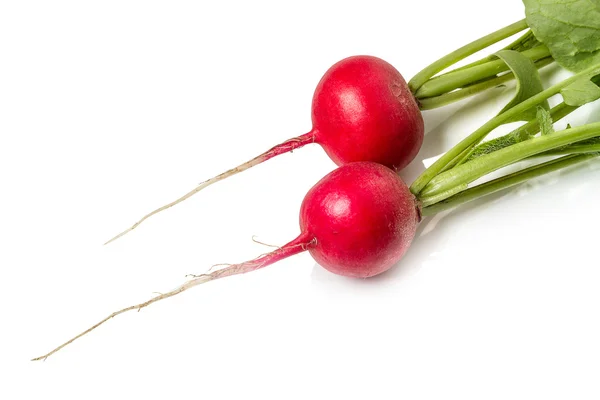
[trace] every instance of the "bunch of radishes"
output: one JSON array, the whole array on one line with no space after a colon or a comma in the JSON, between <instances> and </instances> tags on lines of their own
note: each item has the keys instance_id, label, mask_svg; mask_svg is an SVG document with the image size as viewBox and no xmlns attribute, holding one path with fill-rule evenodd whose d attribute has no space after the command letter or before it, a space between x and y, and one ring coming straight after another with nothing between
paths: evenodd
<instances>
[{"instance_id":1,"label":"bunch of radishes","mask_svg":"<svg viewBox=\"0 0 600 400\"><path fill-rule=\"evenodd\" d=\"M427 67L408 84L393 66L381 59L370 56L349 57L332 66L317 85L312 102L312 131L286 141L245 163L201 184L181 198L152 212L109 242L136 228L144 220L190 197L209 185L277 156L311 143L318 143L339 167L319 181L305 196L300 212L300 233L298 237L272 252L250 261L232 265L192 278L177 289L113 313L97 324L49 353L35 359L43 359L117 315L130 310L137 310L211 280L255 270L307 250L319 265L336 274L364 278L380 274L398 263L409 247L422 217L541 175L597 156L600 149L600 124L594 124L553 133L552 123L577 108L600 97L600 66L594 64L554 87L543 90L537 70L555 60L562 64L554 51L557 46L540 27L536 8L528 6L528 16L532 21L520 21L456 50ZM409 189L396 173L415 159L423 140L424 128L420 109L437 107L498 85L512 78L517 78L518 94L502 112L448 152L418 178ZM446 73L441 72L466 57L528 28L528 22L532 29L499 53ZM564 155L474 187L469 187L470 183L499 168L533 157ZM481 143L490 132L502 124L519 120L527 122L506 137ZM559 92L565 102L549 111L546 100Z\"/></svg>"}]
</instances>

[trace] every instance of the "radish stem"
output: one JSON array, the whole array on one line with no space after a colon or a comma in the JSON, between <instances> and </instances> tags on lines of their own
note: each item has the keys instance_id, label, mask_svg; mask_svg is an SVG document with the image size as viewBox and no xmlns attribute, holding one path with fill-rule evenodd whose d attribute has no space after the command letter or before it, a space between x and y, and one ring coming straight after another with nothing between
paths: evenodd
<instances>
[{"instance_id":1,"label":"radish stem","mask_svg":"<svg viewBox=\"0 0 600 400\"><path fill-rule=\"evenodd\" d=\"M444 75L433 78L423 84L415 94L416 99L438 96L477 81L495 76L498 74L509 70L508 66L502 59L496 59L491 61L465 69L450 72ZM549 48L542 45L523 51L521 54L535 62L550 56Z\"/></svg>"},{"instance_id":2,"label":"radish stem","mask_svg":"<svg viewBox=\"0 0 600 400\"><path fill-rule=\"evenodd\" d=\"M570 154L582 154L589 153L600 152L600 143L592 144L580 144L574 143L574 144L567 146L563 148L556 149L546 152L535 155L534 157L542 157L563 155Z\"/></svg>"},{"instance_id":3,"label":"radish stem","mask_svg":"<svg viewBox=\"0 0 600 400\"><path fill-rule=\"evenodd\" d=\"M463 192L468 189L468 184L463 184L450 189L449 190L433 196L425 197L420 198L420 201L423 207L427 207L440 202L459 193Z\"/></svg>"},{"instance_id":4,"label":"radish stem","mask_svg":"<svg viewBox=\"0 0 600 400\"><path fill-rule=\"evenodd\" d=\"M32 359L34 361L45 360L50 356L81 337L89 333L111 319L126 312L134 310L140 310L156 302L172 297L196 286L213 280L254 271L272 264L276 262L307 250L310 247L316 245L316 239L310 237L306 234L301 234L300 236L284 246L250 261L232 265L210 273L195 276L191 279L173 290L156 296L145 302L124 308L111 314L94 325L46 354Z\"/></svg>"},{"instance_id":5,"label":"radish stem","mask_svg":"<svg viewBox=\"0 0 600 400\"><path fill-rule=\"evenodd\" d=\"M430 216L456 207L462 204L516 185L537 177L571 166L581 163L600 156L600 152L581 155L570 155L541 164L520 171L491 181L466 190L444 200L422 208L421 212L423 216ZM431 198L426 197L421 200L431 203Z\"/></svg>"},{"instance_id":6,"label":"radish stem","mask_svg":"<svg viewBox=\"0 0 600 400\"><path fill-rule=\"evenodd\" d=\"M483 155L486 147L492 146L495 152L496 151L509 146L531 138L537 134L540 130L539 122L535 118L535 120L530 121L511 132L506 135L496 138L472 148L469 152L465 154L459 162L455 163L453 162L451 168L459 165ZM563 102L549 110L553 122L557 122L580 107L574 106L570 106Z\"/></svg>"},{"instance_id":7,"label":"radish stem","mask_svg":"<svg viewBox=\"0 0 600 400\"><path fill-rule=\"evenodd\" d=\"M537 46L541 44L537 39L531 30L526 30L528 31L513 42L507 46L502 49L504 50L512 50L520 52ZM460 67L456 68L449 72L438 75L438 77L446 75L446 74L471 68L478 65L484 64L489 61L497 59L495 55L492 54L479 60Z\"/></svg>"},{"instance_id":8,"label":"radish stem","mask_svg":"<svg viewBox=\"0 0 600 400\"><path fill-rule=\"evenodd\" d=\"M147 219L161 212L178 204L191 197L205 188L213 184L229 177L237 174L281 154L287 153L311 143L315 141L316 131L313 131L295 138L290 139L272 148L266 152L256 157L251 160L225 172L201 183L195 188L186 194L176 200L161 207L147 214L129 228L107 241L105 245L110 243L118 239L136 228Z\"/></svg>"},{"instance_id":9,"label":"radish stem","mask_svg":"<svg viewBox=\"0 0 600 400\"><path fill-rule=\"evenodd\" d=\"M440 174L432 179L421 192L421 198L425 198L449 191L455 187L470 183L489 173L534 155L558 148L577 142L600 136L600 122L569 129L524 141L494 152L482 156Z\"/></svg>"},{"instance_id":10,"label":"radish stem","mask_svg":"<svg viewBox=\"0 0 600 400\"><path fill-rule=\"evenodd\" d=\"M452 52L433 63L421 71L412 78L409 83L410 90L414 93L426 82L435 75L463 59L473 54L515 34L528 28L527 21L523 19L468 44Z\"/></svg>"},{"instance_id":11,"label":"radish stem","mask_svg":"<svg viewBox=\"0 0 600 400\"><path fill-rule=\"evenodd\" d=\"M506 74L466 86L459 89L438 96L425 98L417 98L421 110L429 110L445 106L476 94L501 85L514 79L514 75L511 71ZM554 62L553 57L548 57L535 62L535 66L540 69Z\"/></svg>"},{"instance_id":12,"label":"radish stem","mask_svg":"<svg viewBox=\"0 0 600 400\"><path fill-rule=\"evenodd\" d=\"M536 106L551 97L559 93L564 88L576 81L582 79L589 79L600 74L600 65L595 65L549 88L519 104L490 120L446 153L419 176L411 186L411 191L414 195L418 195L431 180L443 170L446 166L467 149L475 145L485 138L488 134L498 127L512 118L529 109Z\"/></svg>"}]
</instances>

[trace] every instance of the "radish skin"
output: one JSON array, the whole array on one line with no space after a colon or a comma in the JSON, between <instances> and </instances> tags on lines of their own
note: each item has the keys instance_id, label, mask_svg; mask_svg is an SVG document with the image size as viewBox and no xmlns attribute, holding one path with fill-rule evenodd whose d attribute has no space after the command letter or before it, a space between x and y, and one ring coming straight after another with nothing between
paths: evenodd
<instances>
[{"instance_id":1,"label":"radish skin","mask_svg":"<svg viewBox=\"0 0 600 400\"><path fill-rule=\"evenodd\" d=\"M322 267L338 275L360 278L372 277L388 270L400 260L410 246L420 219L418 202L398 175L391 170L378 164L365 162L348 164L330 173L309 190L302 204L300 214L300 226L302 232L308 232L317 239L317 245L307 248L311 255Z\"/></svg>"}]
</instances>

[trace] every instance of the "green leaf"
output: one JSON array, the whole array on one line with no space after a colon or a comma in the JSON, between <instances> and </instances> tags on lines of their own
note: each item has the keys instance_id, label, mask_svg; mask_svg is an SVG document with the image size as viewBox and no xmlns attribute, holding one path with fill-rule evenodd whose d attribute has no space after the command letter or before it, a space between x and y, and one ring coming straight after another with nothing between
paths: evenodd
<instances>
[{"instance_id":1,"label":"green leaf","mask_svg":"<svg viewBox=\"0 0 600 400\"><path fill-rule=\"evenodd\" d=\"M537 114L536 116L540 129L542 135L546 135L554 132L553 123L551 115L548 111L542 107L538 106L537 110Z\"/></svg>"},{"instance_id":2,"label":"green leaf","mask_svg":"<svg viewBox=\"0 0 600 400\"><path fill-rule=\"evenodd\" d=\"M527 23L533 31L537 39L547 46L556 61L563 67L572 71L579 72L600 62L600 0L523 0L526 11Z\"/></svg>"},{"instance_id":3,"label":"green leaf","mask_svg":"<svg viewBox=\"0 0 600 400\"><path fill-rule=\"evenodd\" d=\"M482 143L475 148L472 152L462 163L468 162L480 157L494 152L513 145L523 140L517 135L512 133L507 135L498 137Z\"/></svg>"},{"instance_id":4,"label":"green leaf","mask_svg":"<svg viewBox=\"0 0 600 400\"><path fill-rule=\"evenodd\" d=\"M583 80L579 80L563 89L561 92L565 103L570 106L580 106L594 101L600 98L600 87L590 80L585 79Z\"/></svg>"},{"instance_id":5,"label":"green leaf","mask_svg":"<svg viewBox=\"0 0 600 400\"><path fill-rule=\"evenodd\" d=\"M516 79L516 84L517 92L515 96L504 108L501 112L502 113L518 104L543 91L543 87L539 73L533 61L516 51L510 50L502 50L495 54L506 63L513 73ZM531 108L506 122L524 121L528 121L536 118L536 108ZM549 109L548 103L544 102L543 107Z\"/></svg>"},{"instance_id":6,"label":"green leaf","mask_svg":"<svg viewBox=\"0 0 600 400\"><path fill-rule=\"evenodd\" d=\"M475 147L469 156L462 163L473 160L474 159L494 152L521 142L529 139L535 136L539 130L537 125L526 124L503 136L498 137L482 143ZM541 106L540 108L545 111Z\"/></svg>"}]
</instances>

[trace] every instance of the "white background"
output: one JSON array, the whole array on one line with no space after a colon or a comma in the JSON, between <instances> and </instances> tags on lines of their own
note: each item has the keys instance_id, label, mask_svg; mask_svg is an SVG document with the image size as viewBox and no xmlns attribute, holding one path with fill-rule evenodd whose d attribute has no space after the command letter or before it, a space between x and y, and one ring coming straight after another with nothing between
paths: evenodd
<instances>
[{"instance_id":1,"label":"white background","mask_svg":"<svg viewBox=\"0 0 600 400\"><path fill-rule=\"evenodd\" d=\"M0 349L0 398L118 399L123 398L290 399L467 399L598 398L600 394L600 276L598 242L600 163L591 163L462 207L447 215L425 221L409 254L393 271L369 280L351 280L326 273L305 253L258 272L208 284L136 313L124 314L42 363L29 362L118 308L137 303L182 283L185 274L202 272L214 263L249 260L268 249L251 241L253 234L266 243L283 244L298 234L298 209L306 191L335 166L316 144L278 158L210 188L185 203L150 220L129 235L106 247L101 244L150 210L177 197L201 181L254 156L281 141L309 130L311 93L325 70L337 60L353 54L374 54L394 64L406 78L453 49L523 17L521 2L441 1L328 1L272 2L120 1L5 1L0 8L0 263L2 270ZM425 114L427 136L423 151L402 177L412 181L426 160L444 151L497 112L511 96L511 87ZM584 124L600 108L594 104L570 120ZM546 84L561 77L545 73Z\"/></svg>"}]
</instances>

